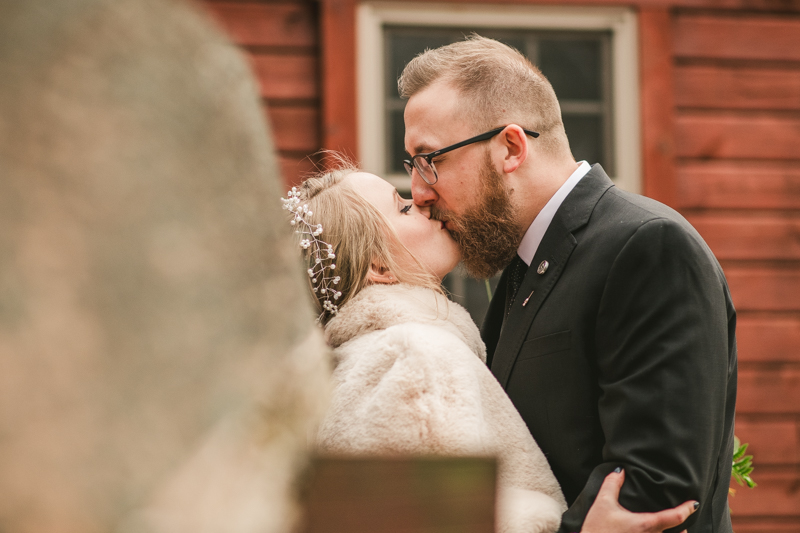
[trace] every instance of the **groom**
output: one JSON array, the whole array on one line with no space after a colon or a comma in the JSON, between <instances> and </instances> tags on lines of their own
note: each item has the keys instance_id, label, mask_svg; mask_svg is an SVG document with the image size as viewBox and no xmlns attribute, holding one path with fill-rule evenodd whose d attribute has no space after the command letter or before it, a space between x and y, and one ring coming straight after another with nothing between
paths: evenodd
<instances>
[{"instance_id":1,"label":"groom","mask_svg":"<svg viewBox=\"0 0 800 533\"><path fill-rule=\"evenodd\" d=\"M555 95L546 78L515 50L490 39L475 37L420 55L407 65L399 81L401 95L407 99L405 142L414 200L444 222L460 246L465 267L472 276L488 277L505 268L482 328L490 368L506 391L548 459L570 506L563 516L560 532L578 532L606 474L621 466L626 475L619 502L631 511L657 511L693 499L701 506L678 530L731 532L727 497L731 468L736 377L735 313L722 269L701 237L679 214L658 202L617 189L600 166L574 162Z\"/></svg>"}]
</instances>

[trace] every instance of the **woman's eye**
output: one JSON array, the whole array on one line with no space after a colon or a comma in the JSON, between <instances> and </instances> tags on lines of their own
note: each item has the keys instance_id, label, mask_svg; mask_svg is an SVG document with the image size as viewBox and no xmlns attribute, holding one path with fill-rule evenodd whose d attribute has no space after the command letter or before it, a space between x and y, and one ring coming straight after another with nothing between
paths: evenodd
<instances>
[{"instance_id":1,"label":"woman's eye","mask_svg":"<svg viewBox=\"0 0 800 533\"><path fill-rule=\"evenodd\" d=\"M409 204L407 205L401 209L400 213L404 214L408 213L411 208L413 204Z\"/></svg>"}]
</instances>

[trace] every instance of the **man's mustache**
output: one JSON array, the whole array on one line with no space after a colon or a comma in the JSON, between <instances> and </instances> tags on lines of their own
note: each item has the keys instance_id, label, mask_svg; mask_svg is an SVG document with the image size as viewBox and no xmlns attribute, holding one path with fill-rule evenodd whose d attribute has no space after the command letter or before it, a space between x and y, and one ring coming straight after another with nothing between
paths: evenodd
<instances>
[{"instance_id":1,"label":"man's mustache","mask_svg":"<svg viewBox=\"0 0 800 533\"><path fill-rule=\"evenodd\" d=\"M434 205L430 207L429 211L431 219L443 222L451 221L454 218L444 210Z\"/></svg>"}]
</instances>

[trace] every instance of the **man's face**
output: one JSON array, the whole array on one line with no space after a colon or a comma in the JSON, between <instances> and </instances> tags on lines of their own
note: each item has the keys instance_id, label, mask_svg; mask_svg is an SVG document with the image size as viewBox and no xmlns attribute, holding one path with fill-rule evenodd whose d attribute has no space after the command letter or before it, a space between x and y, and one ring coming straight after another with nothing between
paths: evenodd
<instances>
[{"instance_id":1,"label":"man's face","mask_svg":"<svg viewBox=\"0 0 800 533\"><path fill-rule=\"evenodd\" d=\"M460 249L464 266L470 275L477 278L488 278L503 268L513 259L522 235L511 200L511 194L492 161L490 150L486 143L476 143L449 152L434 160L439 178L434 185L427 184L415 170L412 176L412 194L417 205L429 207L432 218L443 220ZM436 150L462 141L479 133L463 117L463 109L459 109L459 93L444 83L437 82L410 98L405 111L406 134L405 141L406 150L411 156Z\"/></svg>"},{"instance_id":2,"label":"man's face","mask_svg":"<svg viewBox=\"0 0 800 533\"><path fill-rule=\"evenodd\" d=\"M460 94L446 83L438 81L411 97L407 104L404 116L406 129L405 140L406 151L412 156L437 150L469 138L479 133L469 121L464 119L464 108L459 105L462 100ZM416 204L425 207L435 207L447 219L446 214L460 215L477 203L476 193L480 190L480 170L486 143L475 143L444 154L434 160L439 178L435 186L428 185L415 170L412 176L412 194Z\"/></svg>"}]
</instances>

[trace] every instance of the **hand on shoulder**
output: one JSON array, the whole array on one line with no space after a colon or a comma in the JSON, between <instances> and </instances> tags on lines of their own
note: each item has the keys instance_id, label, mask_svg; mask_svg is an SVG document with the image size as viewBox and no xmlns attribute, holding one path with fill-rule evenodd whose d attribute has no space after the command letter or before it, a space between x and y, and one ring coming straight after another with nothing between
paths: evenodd
<instances>
[{"instance_id":1,"label":"hand on shoulder","mask_svg":"<svg viewBox=\"0 0 800 533\"><path fill-rule=\"evenodd\" d=\"M677 507L654 513L634 513L623 508L618 501L619 493L624 481L624 471L610 473L606 477L593 505L587 515L580 533L660 533L667 529L680 525L697 509L700 503L693 501L687 501Z\"/></svg>"}]
</instances>

